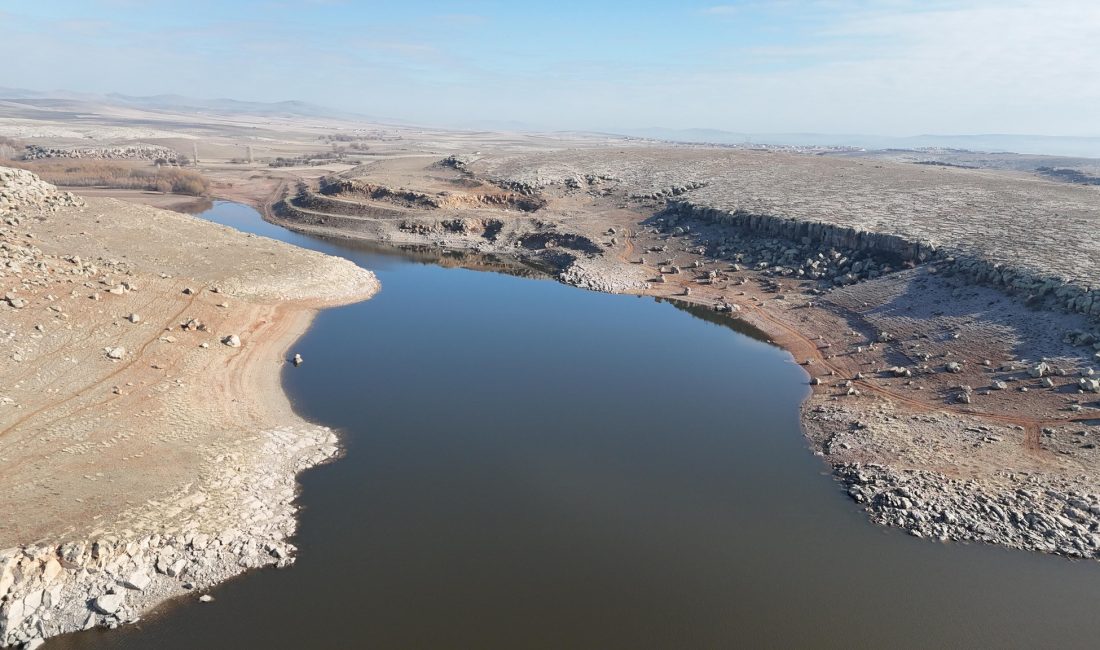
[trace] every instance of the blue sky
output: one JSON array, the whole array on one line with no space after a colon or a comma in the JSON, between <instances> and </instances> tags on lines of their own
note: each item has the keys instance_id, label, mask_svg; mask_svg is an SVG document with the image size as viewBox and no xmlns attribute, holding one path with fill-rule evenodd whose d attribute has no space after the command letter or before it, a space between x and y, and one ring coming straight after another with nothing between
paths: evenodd
<instances>
[{"instance_id":1,"label":"blue sky","mask_svg":"<svg viewBox=\"0 0 1100 650\"><path fill-rule=\"evenodd\" d=\"M170 93L267 101L298 99L374 115L444 126L516 122L543 128L716 128L747 132L809 132L890 134L1003 132L1100 136L1100 3L1093 0L804 0L704 2L424 2L363 2L352 0L174 0L0 0L0 56L7 62L0 86L137 94Z\"/></svg>"}]
</instances>

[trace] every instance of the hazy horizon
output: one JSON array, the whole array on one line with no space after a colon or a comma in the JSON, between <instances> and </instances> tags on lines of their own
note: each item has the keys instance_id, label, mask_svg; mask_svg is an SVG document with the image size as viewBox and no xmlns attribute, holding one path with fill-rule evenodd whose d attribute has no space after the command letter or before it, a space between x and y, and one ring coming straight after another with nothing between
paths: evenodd
<instances>
[{"instance_id":1,"label":"hazy horizon","mask_svg":"<svg viewBox=\"0 0 1100 650\"><path fill-rule=\"evenodd\" d=\"M1100 45L1100 5L1078 0L1053 5L1030 0L941 2L831 0L707 3L608 3L598 6L562 1L550 7L515 6L499 2L406 2L398 7L339 0L297 0L218 3L201 0L182 6L164 1L104 0L29 4L0 0L0 20L5 32L0 54L21 63L8 69L3 86L142 96L169 94L268 102L296 100L358 113L415 123L467 128L500 123L549 130L715 129L740 133L860 134L899 137L929 134L1015 134L1088 137L1100 136L1094 109L1100 96Z\"/></svg>"}]
</instances>

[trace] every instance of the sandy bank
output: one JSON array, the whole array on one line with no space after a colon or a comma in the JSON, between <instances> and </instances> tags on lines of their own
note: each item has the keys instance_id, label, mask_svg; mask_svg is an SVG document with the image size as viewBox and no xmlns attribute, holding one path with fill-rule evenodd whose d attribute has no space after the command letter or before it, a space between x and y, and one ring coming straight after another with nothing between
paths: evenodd
<instances>
[{"instance_id":1,"label":"sandy bank","mask_svg":"<svg viewBox=\"0 0 1100 650\"><path fill-rule=\"evenodd\" d=\"M0 220L0 277L4 295L0 306L0 500L0 618L0 645L11 645L95 625L113 626L135 618L160 601L217 582L251 567L292 562L294 549L285 541L294 529L295 474L338 453L334 433L298 419L280 388L280 374L291 344L305 331L318 308L365 299L379 288L374 275L347 262L174 213L109 199L65 200L31 176L0 177ZM223 343L235 335L239 346Z\"/></svg>"}]
</instances>

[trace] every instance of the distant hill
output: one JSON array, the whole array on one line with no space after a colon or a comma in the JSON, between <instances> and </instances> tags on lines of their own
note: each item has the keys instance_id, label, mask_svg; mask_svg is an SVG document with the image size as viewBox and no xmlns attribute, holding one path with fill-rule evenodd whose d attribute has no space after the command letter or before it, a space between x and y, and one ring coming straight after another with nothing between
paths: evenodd
<instances>
[{"instance_id":1,"label":"distant hill","mask_svg":"<svg viewBox=\"0 0 1100 650\"><path fill-rule=\"evenodd\" d=\"M898 137L857 134L789 133L751 133L703 128L677 129L653 127L638 129L604 129L587 133L636 137L679 142L725 144L752 144L813 147L844 146L870 150L959 149L977 152L998 152L1100 158L1100 136L1052 136L1017 134L925 135ZM97 107L110 106L184 114L225 115L244 115L270 117L326 119L408 126L413 124L403 120L366 115L295 100L272 102L245 101L227 98L198 98L175 94L136 96L117 93L99 94L60 90L42 91L18 88L0 87L0 101L10 101L43 110L79 112ZM458 121L452 128L492 131L543 132L547 130L519 121L481 120Z\"/></svg>"},{"instance_id":2,"label":"distant hill","mask_svg":"<svg viewBox=\"0 0 1100 650\"><path fill-rule=\"evenodd\" d=\"M761 144L799 146L848 146L875 150L896 149L949 148L975 151L1091 157L1100 158L1100 137L1082 136L1051 136L1018 134L924 135L897 137L860 134L782 133L744 133L712 129L671 129L655 127L651 128L611 131L624 135L682 142L726 144Z\"/></svg>"},{"instance_id":3,"label":"distant hill","mask_svg":"<svg viewBox=\"0 0 1100 650\"><path fill-rule=\"evenodd\" d=\"M371 119L368 116L295 100L275 102L254 102L224 98L204 99L172 94L149 96L132 96L115 93L111 93L104 96L109 102L141 108L190 112L207 112L233 114L242 114L279 117L304 117L361 120Z\"/></svg>"},{"instance_id":4,"label":"distant hill","mask_svg":"<svg viewBox=\"0 0 1100 650\"><path fill-rule=\"evenodd\" d=\"M166 94L150 96L134 96L117 93L101 95L60 90L44 91L0 87L0 100L28 100L31 105L51 100L64 100L68 102L82 102L105 106L119 106L156 111L170 111L180 113L192 113L281 117L302 117L359 121L378 121L372 117L295 100L276 102L256 102L222 98L208 99L191 97L175 94Z\"/></svg>"}]
</instances>

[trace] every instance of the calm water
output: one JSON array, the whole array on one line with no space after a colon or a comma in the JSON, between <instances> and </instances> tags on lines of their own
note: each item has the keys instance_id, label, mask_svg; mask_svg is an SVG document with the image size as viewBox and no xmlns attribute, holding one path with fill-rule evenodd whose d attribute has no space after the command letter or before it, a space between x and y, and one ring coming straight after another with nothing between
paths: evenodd
<instances>
[{"instance_id":1,"label":"calm water","mask_svg":"<svg viewBox=\"0 0 1100 650\"><path fill-rule=\"evenodd\" d=\"M1100 565L978 546L941 545L872 527L807 450L798 427L798 404L807 392L802 371L780 350L654 300L583 292L548 281L442 267L344 244L296 235L261 221L253 209L219 202L204 217L235 227L345 257L377 272L384 290L369 302L325 311L297 346L306 363L285 371L284 384L302 416L343 431L348 457L304 474L299 560L292 569L254 572L214 589L215 604L178 603L128 629L78 634L50 645L59 648L556 648L899 647L1091 647L1100 642Z\"/></svg>"}]
</instances>

